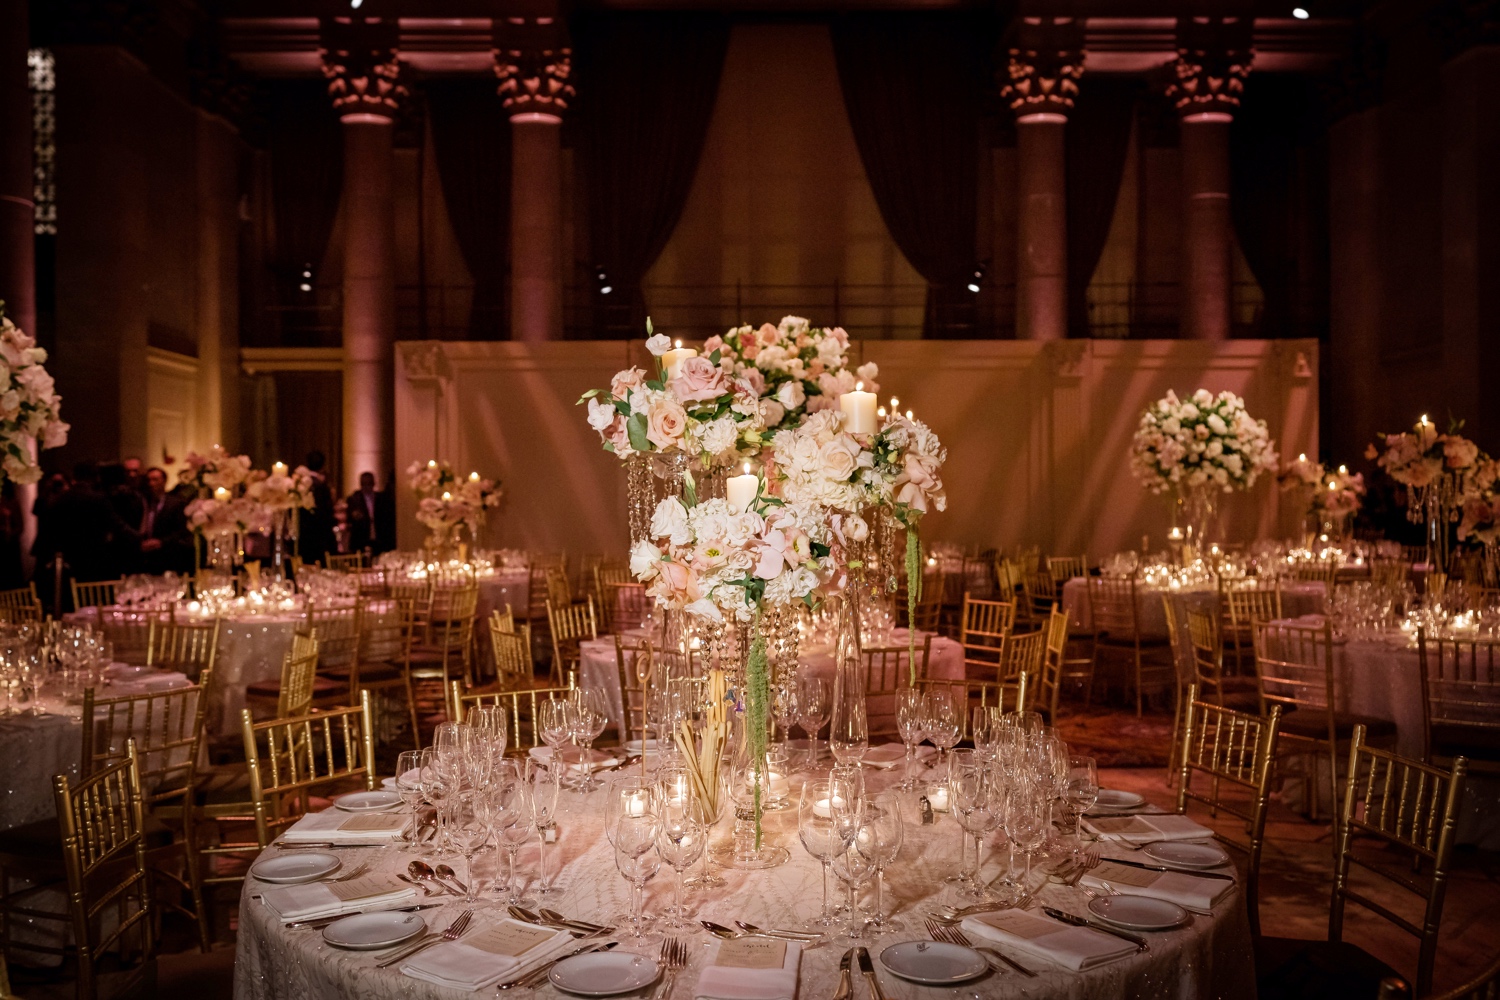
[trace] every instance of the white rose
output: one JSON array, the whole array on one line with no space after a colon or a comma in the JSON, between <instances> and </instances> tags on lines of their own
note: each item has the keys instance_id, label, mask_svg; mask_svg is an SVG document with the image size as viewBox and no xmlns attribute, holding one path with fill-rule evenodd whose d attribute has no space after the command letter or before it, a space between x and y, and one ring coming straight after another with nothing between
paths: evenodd
<instances>
[{"instance_id":1,"label":"white rose","mask_svg":"<svg viewBox=\"0 0 1500 1000\"><path fill-rule=\"evenodd\" d=\"M858 469L859 445L849 435L840 435L822 446L819 453L819 470L828 479L839 482L847 481Z\"/></svg>"},{"instance_id":2,"label":"white rose","mask_svg":"<svg viewBox=\"0 0 1500 1000\"><path fill-rule=\"evenodd\" d=\"M717 419L704 426L700 433L700 443L704 451L711 455L718 455L734 446L738 433L737 425L731 417L725 416Z\"/></svg>"},{"instance_id":3,"label":"white rose","mask_svg":"<svg viewBox=\"0 0 1500 1000\"><path fill-rule=\"evenodd\" d=\"M786 408L776 399L768 398L760 400L759 409L761 418L766 426L773 427L780 423L786 412Z\"/></svg>"},{"instance_id":4,"label":"white rose","mask_svg":"<svg viewBox=\"0 0 1500 1000\"><path fill-rule=\"evenodd\" d=\"M786 410L793 410L803 405L806 398L804 389L800 380L793 380L782 384L777 391L776 398Z\"/></svg>"},{"instance_id":5,"label":"white rose","mask_svg":"<svg viewBox=\"0 0 1500 1000\"><path fill-rule=\"evenodd\" d=\"M680 546L690 544L693 538L687 512L679 500L669 497L660 502L653 514L651 526L652 535L656 537L667 537L672 544Z\"/></svg>"},{"instance_id":6,"label":"white rose","mask_svg":"<svg viewBox=\"0 0 1500 1000\"><path fill-rule=\"evenodd\" d=\"M867 362L856 369L857 377L866 383L866 389L870 391L875 391L872 385L878 377L879 372L878 365L874 362Z\"/></svg>"},{"instance_id":7,"label":"white rose","mask_svg":"<svg viewBox=\"0 0 1500 1000\"><path fill-rule=\"evenodd\" d=\"M1216 434L1222 435L1227 433L1228 427L1220 416L1214 413L1211 413L1207 416L1206 421L1211 431Z\"/></svg>"},{"instance_id":8,"label":"white rose","mask_svg":"<svg viewBox=\"0 0 1500 1000\"><path fill-rule=\"evenodd\" d=\"M661 554L659 549L649 541L643 539L636 542L630 551L630 570L633 576L639 580L647 580L655 576L657 572L657 565L661 559Z\"/></svg>"},{"instance_id":9,"label":"white rose","mask_svg":"<svg viewBox=\"0 0 1500 1000\"><path fill-rule=\"evenodd\" d=\"M863 518L857 515L849 515L844 522L844 533L847 538L855 542L864 542L869 536L869 527Z\"/></svg>"},{"instance_id":10,"label":"white rose","mask_svg":"<svg viewBox=\"0 0 1500 1000\"><path fill-rule=\"evenodd\" d=\"M1193 402L1204 407L1211 405L1214 401L1213 395L1206 390L1201 388L1195 391L1192 397Z\"/></svg>"},{"instance_id":11,"label":"white rose","mask_svg":"<svg viewBox=\"0 0 1500 1000\"><path fill-rule=\"evenodd\" d=\"M660 357L672 346L669 338L663 334L656 334L647 339L646 344L647 349L653 356Z\"/></svg>"},{"instance_id":12,"label":"white rose","mask_svg":"<svg viewBox=\"0 0 1500 1000\"><path fill-rule=\"evenodd\" d=\"M588 399L588 422L591 428L601 433L612 424L619 411L611 404L601 403L597 397Z\"/></svg>"}]
</instances>

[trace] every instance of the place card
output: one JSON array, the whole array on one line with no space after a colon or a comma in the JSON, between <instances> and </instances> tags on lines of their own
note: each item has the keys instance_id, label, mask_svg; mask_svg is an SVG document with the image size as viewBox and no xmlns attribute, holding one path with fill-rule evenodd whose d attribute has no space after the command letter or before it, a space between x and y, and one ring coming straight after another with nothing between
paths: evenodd
<instances>
[{"instance_id":1,"label":"place card","mask_svg":"<svg viewBox=\"0 0 1500 1000\"><path fill-rule=\"evenodd\" d=\"M409 887L387 875L379 874L370 874L351 880L325 883L326 887L343 903L402 891Z\"/></svg>"},{"instance_id":2,"label":"place card","mask_svg":"<svg viewBox=\"0 0 1500 1000\"><path fill-rule=\"evenodd\" d=\"M1088 822L1091 827L1100 834L1118 835L1145 835L1156 834L1161 831L1137 815L1125 817L1112 817L1090 818Z\"/></svg>"},{"instance_id":3,"label":"place card","mask_svg":"<svg viewBox=\"0 0 1500 1000\"><path fill-rule=\"evenodd\" d=\"M557 931L553 929L526 925L511 921L507 921L479 932L464 940L466 945L497 955L514 958L522 955L534 948L555 938Z\"/></svg>"},{"instance_id":4,"label":"place card","mask_svg":"<svg viewBox=\"0 0 1500 1000\"><path fill-rule=\"evenodd\" d=\"M1066 928L1051 920L1036 916L1021 910L1011 909L990 913L980 914L975 918L989 926L1018 938L1029 941L1055 933Z\"/></svg>"},{"instance_id":5,"label":"place card","mask_svg":"<svg viewBox=\"0 0 1500 1000\"><path fill-rule=\"evenodd\" d=\"M1108 882L1121 884L1139 888L1146 888L1158 881L1164 873L1136 868L1104 860L1092 870L1086 873L1086 877Z\"/></svg>"},{"instance_id":6,"label":"place card","mask_svg":"<svg viewBox=\"0 0 1500 1000\"><path fill-rule=\"evenodd\" d=\"M386 832L404 829L409 819L402 813L376 813L374 814L356 815L342 822L338 827L339 831L360 832Z\"/></svg>"},{"instance_id":7,"label":"place card","mask_svg":"<svg viewBox=\"0 0 1500 1000\"><path fill-rule=\"evenodd\" d=\"M780 969L785 966L787 941L761 937L741 937L722 941L713 964L719 967L750 969Z\"/></svg>"}]
</instances>

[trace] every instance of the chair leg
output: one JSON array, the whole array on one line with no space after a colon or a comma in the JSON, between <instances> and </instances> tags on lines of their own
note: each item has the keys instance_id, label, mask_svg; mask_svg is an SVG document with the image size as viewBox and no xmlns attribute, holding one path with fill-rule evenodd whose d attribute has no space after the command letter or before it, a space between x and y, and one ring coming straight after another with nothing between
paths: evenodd
<instances>
[{"instance_id":1,"label":"chair leg","mask_svg":"<svg viewBox=\"0 0 1500 1000\"><path fill-rule=\"evenodd\" d=\"M405 674L405 694L412 732L413 750L420 751L422 748L414 695L409 667Z\"/></svg>"},{"instance_id":2,"label":"chair leg","mask_svg":"<svg viewBox=\"0 0 1500 1000\"><path fill-rule=\"evenodd\" d=\"M206 954L212 950L212 934L205 902L199 858L196 849L196 835L191 816L194 808L190 788L188 799L184 804L183 815L183 841L184 869L189 882L189 890L197 920L201 951Z\"/></svg>"}]
</instances>

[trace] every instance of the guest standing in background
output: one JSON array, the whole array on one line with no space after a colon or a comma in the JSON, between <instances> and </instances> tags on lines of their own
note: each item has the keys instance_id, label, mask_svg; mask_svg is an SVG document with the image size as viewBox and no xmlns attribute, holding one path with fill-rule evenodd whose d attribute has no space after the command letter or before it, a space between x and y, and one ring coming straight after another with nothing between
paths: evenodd
<instances>
[{"instance_id":1,"label":"guest standing in background","mask_svg":"<svg viewBox=\"0 0 1500 1000\"><path fill-rule=\"evenodd\" d=\"M386 532L395 525L393 510L386 509L393 506L389 491L377 491L375 475L369 471L360 475L360 488L346 499L350 532L350 552L368 551L372 559L394 547L393 539Z\"/></svg>"},{"instance_id":2,"label":"guest standing in background","mask_svg":"<svg viewBox=\"0 0 1500 1000\"><path fill-rule=\"evenodd\" d=\"M299 548L302 559L309 564L321 563L327 553L334 550L334 507L332 494L325 474L326 458L321 451L314 450L308 453L304 465L312 475L314 504L312 509L299 510Z\"/></svg>"},{"instance_id":3,"label":"guest standing in background","mask_svg":"<svg viewBox=\"0 0 1500 1000\"><path fill-rule=\"evenodd\" d=\"M193 537L187 522L184 503L177 497L167 492L167 473L160 468L152 467L145 472L145 508L140 529L142 561L146 572L157 574L166 572L191 573L194 567Z\"/></svg>"},{"instance_id":4,"label":"guest standing in background","mask_svg":"<svg viewBox=\"0 0 1500 1000\"><path fill-rule=\"evenodd\" d=\"M142 571L139 528L145 513L144 499L130 479L126 467L121 463L108 463L99 468L100 487L112 510L117 523L112 526L110 561L113 568L112 578Z\"/></svg>"}]
</instances>

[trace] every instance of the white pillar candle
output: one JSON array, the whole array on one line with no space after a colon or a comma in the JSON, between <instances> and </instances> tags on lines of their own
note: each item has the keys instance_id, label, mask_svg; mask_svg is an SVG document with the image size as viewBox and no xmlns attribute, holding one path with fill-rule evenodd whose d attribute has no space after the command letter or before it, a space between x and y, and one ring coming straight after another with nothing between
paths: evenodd
<instances>
[{"instance_id":1,"label":"white pillar candle","mask_svg":"<svg viewBox=\"0 0 1500 1000\"><path fill-rule=\"evenodd\" d=\"M682 342L677 339L673 349L663 352L662 361L667 380L677 377L679 367L684 360L698 356L696 349L682 347Z\"/></svg>"},{"instance_id":2,"label":"white pillar candle","mask_svg":"<svg viewBox=\"0 0 1500 1000\"><path fill-rule=\"evenodd\" d=\"M863 390L863 383L858 383L856 389L840 396L839 401L841 410L844 416L844 429L851 433L875 433L877 429L877 399L874 393Z\"/></svg>"},{"instance_id":3,"label":"white pillar candle","mask_svg":"<svg viewBox=\"0 0 1500 1000\"><path fill-rule=\"evenodd\" d=\"M930 788L927 797L932 807L935 812L949 812L949 792L946 785L940 785Z\"/></svg>"},{"instance_id":4,"label":"white pillar candle","mask_svg":"<svg viewBox=\"0 0 1500 1000\"><path fill-rule=\"evenodd\" d=\"M745 473L728 479L726 486L726 499L729 506L735 513L741 513L747 510L754 501L759 492L759 479L757 475L750 473L747 466Z\"/></svg>"},{"instance_id":5,"label":"white pillar candle","mask_svg":"<svg viewBox=\"0 0 1500 1000\"><path fill-rule=\"evenodd\" d=\"M286 464L279 461L273 464L272 469L273 473L278 476L284 476L287 474L288 468Z\"/></svg>"},{"instance_id":6,"label":"white pillar candle","mask_svg":"<svg viewBox=\"0 0 1500 1000\"><path fill-rule=\"evenodd\" d=\"M625 816L636 817L644 816L646 812L646 794L642 791L626 793L624 807Z\"/></svg>"},{"instance_id":7,"label":"white pillar candle","mask_svg":"<svg viewBox=\"0 0 1500 1000\"><path fill-rule=\"evenodd\" d=\"M826 798L814 801L814 814L821 818L827 818L831 816L830 800ZM839 797L834 797L831 801L834 808L842 808L844 804L844 800Z\"/></svg>"}]
</instances>

